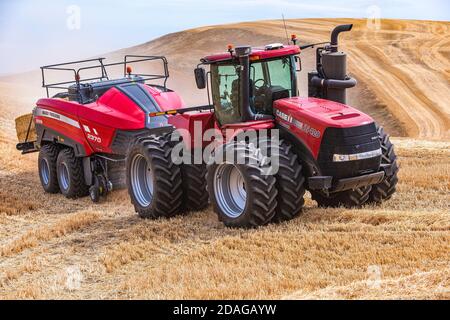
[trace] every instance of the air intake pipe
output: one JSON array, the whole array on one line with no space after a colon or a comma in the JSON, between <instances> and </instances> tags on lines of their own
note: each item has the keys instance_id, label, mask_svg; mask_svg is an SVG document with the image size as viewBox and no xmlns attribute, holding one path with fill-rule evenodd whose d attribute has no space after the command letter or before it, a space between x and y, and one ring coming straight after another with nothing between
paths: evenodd
<instances>
[{"instance_id":1,"label":"air intake pipe","mask_svg":"<svg viewBox=\"0 0 450 320\"><path fill-rule=\"evenodd\" d=\"M316 97L330 100L345 104L346 104L346 89L352 88L357 84L356 80L347 75L347 64L346 53L338 51L338 37L341 32L351 31L353 24L337 26L332 32L330 45L323 48L318 48L316 58L317 71L308 73L308 95L312 97Z\"/></svg>"}]
</instances>

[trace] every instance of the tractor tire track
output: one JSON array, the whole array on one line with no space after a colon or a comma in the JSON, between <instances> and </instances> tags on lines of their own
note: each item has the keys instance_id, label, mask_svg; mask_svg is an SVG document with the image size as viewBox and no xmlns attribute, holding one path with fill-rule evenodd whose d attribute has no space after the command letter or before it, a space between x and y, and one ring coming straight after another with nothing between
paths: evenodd
<instances>
[{"instance_id":1,"label":"tractor tire track","mask_svg":"<svg viewBox=\"0 0 450 320\"><path fill-rule=\"evenodd\" d=\"M407 75L394 66L390 66L389 72L384 72L387 66L383 64L383 59L378 51L378 49L370 45L365 46L358 44L351 49L353 59L357 62L354 67L357 71L358 75L363 77L364 79L377 94L381 99L386 101L389 108L398 118L407 124L407 129L410 136L429 138L437 138L445 136L448 127L447 116L441 112L437 113L433 102L429 100Z\"/></svg>"}]
</instances>

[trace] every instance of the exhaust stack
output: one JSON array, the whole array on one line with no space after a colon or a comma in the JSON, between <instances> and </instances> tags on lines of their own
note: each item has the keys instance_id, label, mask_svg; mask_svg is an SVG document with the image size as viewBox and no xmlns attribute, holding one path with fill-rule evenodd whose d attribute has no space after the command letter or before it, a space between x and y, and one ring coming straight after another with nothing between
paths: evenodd
<instances>
[{"instance_id":1,"label":"exhaust stack","mask_svg":"<svg viewBox=\"0 0 450 320\"><path fill-rule=\"evenodd\" d=\"M308 75L308 95L311 97L316 97L330 100L345 104L346 104L346 90L355 86L357 81L347 75L347 64L346 53L338 51L338 38L340 33L350 31L353 25L351 24L337 26L332 32L330 45L317 49L316 62L317 71L311 72Z\"/></svg>"},{"instance_id":2,"label":"exhaust stack","mask_svg":"<svg viewBox=\"0 0 450 320\"><path fill-rule=\"evenodd\" d=\"M331 36L331 40L330 45L331 43L331 48L332 52L337 52L338 50L338 37L341 32L347 32L352 30L353 24L349 24L347 25L342 25L338 26L332 31Z\"/></svg>"},{"instance_id":3,"label":"exhaust stack","mask_svg":"<svg viewBox=\"0 0 450 320\"><path fill-rule=\"evenodd\" d=\"M249 84L250 66L250 55L252 51L251 46L242 46L240 47L236 47L235 50L236 56L238 57L240 66L240 101L241 115L242 121L249 121L254 116L250 108L249 98L250 92Z\"/></svg>"}]
</instances>

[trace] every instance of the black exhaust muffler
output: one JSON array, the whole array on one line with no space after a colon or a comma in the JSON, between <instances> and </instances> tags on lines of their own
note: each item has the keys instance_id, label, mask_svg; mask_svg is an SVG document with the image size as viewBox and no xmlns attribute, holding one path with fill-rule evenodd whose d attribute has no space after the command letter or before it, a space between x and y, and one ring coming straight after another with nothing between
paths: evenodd
<instances>
[{"instance_id":1,"label":"black exhaust muffler","mask_svg":"<svg viewBox=\"0 0 450 320\"><path fill-rule=\"evenodd\" d=\"M308 95L312 97L316 97L330 100L346 104L346 90L355 86L357 81L347 75L347 58L346 53L338 51L338 38L340 33L349 31L351 31L353 24L337 26L332 32L330 45L317 49L316 60L316 65L317 71L308 73Z\"/></svg>"}]
</instances>

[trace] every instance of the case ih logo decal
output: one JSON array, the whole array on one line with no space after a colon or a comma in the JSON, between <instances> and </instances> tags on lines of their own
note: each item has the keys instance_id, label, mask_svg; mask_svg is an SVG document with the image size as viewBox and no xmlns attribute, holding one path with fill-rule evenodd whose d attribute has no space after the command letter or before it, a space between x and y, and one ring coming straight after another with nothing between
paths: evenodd
<instances>
[{"instance_id":1,"label":"case ih logo decal","mask_svg":"<svg viewBox=\"0 0 450 320\"><path fill-rule=\"evenodd\" d=\"M287 122L291 123L292 124L302 131L314 137L315 138L320 138L321 134L322 133L318 130L305 123L298 120L294 118L290 115L286 114L280 110L276 109L276 116Z\"/></svg>"},{"instance_id":2,"label":"case ih logo decal","mask_svg":"<svg viewBox=\"0 0 450 320\"><path fill-rule=\"evenodd\" d=\"M283 120L288 122L292 123L292 121L293 119L291 115L288 115L277 109L276 110L276 115Z\"/></svg>"}]
</instances>

